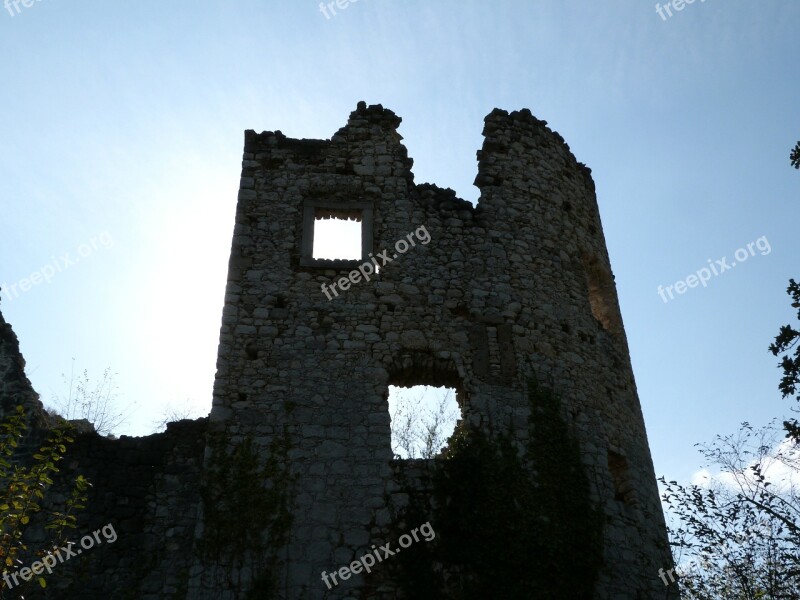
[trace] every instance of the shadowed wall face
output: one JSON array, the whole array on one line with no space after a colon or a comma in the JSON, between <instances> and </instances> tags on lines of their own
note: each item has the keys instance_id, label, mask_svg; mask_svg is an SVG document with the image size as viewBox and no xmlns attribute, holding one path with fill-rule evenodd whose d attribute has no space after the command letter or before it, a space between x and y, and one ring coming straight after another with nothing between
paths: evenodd
<instances>
[{"instance_id":1,"label":"shadowed wall face","mask_svg":"<svg viewBox=\"0 0 800 600\"><path fill-rule=\"evenodd\" d=\"M265 464L274 458L277 438L285 442L287 496L291 498L291 523L275 576L288 597L344 597L362 585L355 575L328 592L319 575L343 567L383 539L390 519L386 499L398 494L391 454L388 385L435 385L455 388L465 423L481 428L511 429L522 445L528 441L527 383L531 378L550 383L562 398L564 414L581 447L582 460L591 483L593 500L606 516L604 566L595 597L663 593L656 572L670 560L660 504L590 171L575 160L562 138L526 110L510 113L496 109L487 117L476 182L482 194L476 207L431 184L415 184L410 161L397 130L401 120L389 110L361 103L331 140L292 140L277 132L247 132L210 427L231 449L250 439ZM314 258L314 235L320 218L348 218L360 223L361 257L330 260ZM230 569L240 580L257 579L257 565L208 565L193 582L195 594L209 593Z\"/></svg>"},{"instance_id":2,"label":"shadowed wall face","mask_svg":"<svg viewBox=\"0 0 800 600\"><path fill-rule=\"evenodd\" d=\"M207 418L170 424L165 433L138 438L124 436L117 440L101 437L91 429L74 435L50 487L42 501L43 511L34 515L24 534L30 552L22 557L24 565L29 566L49 547L53 534L43 529L48 510L62 510L77 475L82 473L91 483L85 509L79 510L76 527L66 531L65 538L77 545L84 535L106 528L115 532L116 539L102 538L91 550L57 565L47 577L47 588L42 588L35 582L9 592L14 598L19 591L32 600L71 598L103 600L111 597L150 600L187 598L187 587L200 505L200 490L207 422ZM45 439L51 422L24 372L25 363L15 334L0 313L0 418L18 405L24 406L33 425L22 442L17 458L32 455Z\"/></svg>"},{"instance_id":3,"label":"shadowed wall face","mask_svg":"<svg viewBox=\"0 0 800 600\"><path fill-rule=\"evenodd\" d=\"M120 540L97 550L74 574L91 573L91 583L54 581L47 591L31 590L32 599L67 589L86 598L112 597L233 600L241 597L340 598L366 593L362 576L343 577L329 589L322 574L333 574L391 539L392 508L409 501L397 476L403 466L412 484L424 463L392 460L388 386L434 385L454 388L465 425L487 433L510 431L521 448L545 448L548 441L530 430L528 384L533 378L550 386L560 397L560 410L579 448L592 499L604 522L603 565L593 593L597 599L663 597L665 590L657 572L671 565L665 527L592 181L588 169L576 161L561 137L527 112L493 111L486 119L476 183L482 194L476 207L435 185L415 184L410 161L397 130L401 120L389 110L361 103L331 140L291 140L279 132L247 133L222 325L212 411L209 419L173 426L164 434L138 439L107 440L90 433L82 434L65 462L95 480L89 508L78 525L87 532L113 522ZM4 411L20 403L36 412L42 408L24 373L16 337L0 315L0 406ZM316 223L330 217L357 221L362 256L328 260L313 256ZM395 598L398 590L385 586L368 597Z\"/></svg>"}]
</instances>

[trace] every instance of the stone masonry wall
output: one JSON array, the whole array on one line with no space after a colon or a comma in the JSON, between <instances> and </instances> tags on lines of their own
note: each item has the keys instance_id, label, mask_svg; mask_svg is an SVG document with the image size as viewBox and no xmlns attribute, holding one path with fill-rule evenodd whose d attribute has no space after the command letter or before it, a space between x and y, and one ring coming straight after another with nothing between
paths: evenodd
<instances>
[{"instance_id":1,"label":"stone masonry wall","mask_svg":"<svg viewBox=\"0 0 800 600\"><path fill-rule=\"evenodd\" d=\"M3 597L16 598L22 593L29 599L63 599L68 598L137 600L184 599L200 500L200 486L207 419L170 423L165 433L141 438L123 437L117 440L101 437L92 431L76 435L45 498L44 507L64 500L77 473L84 474L92 484L86 509L80 512L76 528L67 534L67 539L78 543L82 537L110 524L117 537L100 535L101 543L56 567L43 590L35 583L5 591ZM34 425L23 444L29 454L47 437L49 419L24 373L24 363L15 334L0 315L0 418L19 404L25 406ZM32 553L45 548L51 538L45 536L41 519L35 517L25 536ZM29 567L34 556L23 559Z\"/></svg>"},{"instance_id":2,"label":"stone masonry wall","mask_svg":"<svg viewBox=\"0 0 800 600\"><path fill-rule=\"evenodd\" d=\"M34 413L41 418L41 405L38 398L38 394L34 391L24 371L25 362L20 352L18 338L0 312L0 418L15 406L22 405L30 413Z\"/></svg>"},{"instance_id":3,"label":"stone masonry wall","mask_svg":"<svg viewBox=\"0 0 800 600\"><path fill-rule=\"evenodd\" d=\"M512 426L524 442L527 431L526 382L532 377L551 384L563 399L565 412L580 442L593 496L606 518L604 566L596 598L651 598L665 594L656 572L670 561L664 522L590 171L576 160L561 137L526 110L509 113L497 109L487 116L476 184L482 192L476 207L433 185L415 185L409 158L397 130L401 120L389 110L361 103L331 140L292 140L278 132L246 132L242 175L231 256L210 425L233 447L250 438L266 460L279 433L288 433L293 521L280 568L281 598L346 598L358 593L358 576L327 592L319 574L348 564L375 544L389 519L385 495L393 491L388 385L426 384L455 386L465 420L478 426ZM365 250L360 261L319 261L310 254L314 217L360 217ZM192 598L237 598L236 593L214 584L232 570L242 586L259 578L259 565L197 564L189 585ZM322 290L386 249L393 259L368 281L361 280L335 296ZM422 227L431 239L400 253L394 244Z\"/></svg>"},{"instance_id":4,"label":"stone masonry wall","mask_svg":"<svg viewBox=\"0 0 800 600\"><path fill-rule=\"evenodd\" d=\"M388 501L402 495L391 447L388 385L454 386L465 422L486 431L511 429L520 445L530 442L528 384L534 378L558 392L569 427L578 440L594 503L604 516L604 562L594 596L599 600L665 597L658 570L671 564L664 522L590 171L577 161L562 138L528 112L493 111L486 119L476 182L482 194L476 206L433 184L415 184L411 161L398 133L400 118L385 108L361 103L331 140L293 140L277 132L247 132L222 323L212 410L209 419L173 424L164 435L110 440L89 432L79 435L64 462L63 479L83 472L93 483L88 509L81 516L76 537L113 523L119 538L59 567L45 591L30 588L28 598L241 599L267 597L256 591L275 583L280 599L365 598L362 578L354 576L329 591L319 576L335 571L383 542L391 520ZM48 419L26 377L16 338L0 314L0 413L23 403L36 425L29 447L46 435ZM356 218L362 225L362 258L354 261L313 259L314 221L332 217ZM378 272L351 285L338 283L360 264L387 259ZM224 482L216 506L204 504L213 478ZM35 526L29 536L33 547L45 541ZM232 525L237 537L214 546ZM395 590L384 589L381 597L398 597Z\"/></svg>"}]
</instances>

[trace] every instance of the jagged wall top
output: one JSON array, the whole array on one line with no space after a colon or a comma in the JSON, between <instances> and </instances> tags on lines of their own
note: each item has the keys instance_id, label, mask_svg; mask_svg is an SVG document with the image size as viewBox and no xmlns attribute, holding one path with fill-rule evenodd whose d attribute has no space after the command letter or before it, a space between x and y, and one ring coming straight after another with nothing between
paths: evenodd
<instances>
[{"instance_id":1,"label":"jagged wall top","mask_svg":"<svg viewBox=\"0 0 800 600\"><path fill-rule=\"evenodd\" d=\"M526 141L526 135L533 135L538 147L551 146L563 156L566 166L572 167L583 175L588 189L594 194L595 188L591 175L591 169L576 159L563 137L547 126L547 121L538 119L527 108L510 112L496 108L485 119L483 134L485 139L482 150L478 150L479 174L474 184L480 188L497 183L489 173L493 155L516 150L530 150L522 142ZM504 144L499 139L503 133L509 134L509 140Z\"/></svg>"},{"instance_id":2,"label":"jagged wall top","mask_svg":"<svg viewBox=\"0 0 800 600\"><path fill-rule=\"evenodd\" d=\"M22 405L29 409L41 412L41 406L38 397L25 373L25 361L20 351L18 339L11 326L4 319L0 311L0 416L13 409L15 405Z\"/></svg>"},{"instance_id":3,"label":"jagged wall top","mask_svg":"<svg viewBox=\"0 0 800 600\"><path fill-rule=\"evenodd\" d=\"M527 108L511 112L496 108L484 118L484 145L477 153L479 171L474 183L483 193L484 188L501 185L510 178L498 172L502 162L496 159L504 156L512 159L537 147L542 150L551 149L562 156L565 166L582 175L588 191L594 196L595 188L590 169L576 159L562 136L548 127L546 121L538 119ZM405 159L408 179L413 184L413 159L409 158L406 147L401 143L402 137L397 131L402 121L395 113L379 104L369 105L360 100L355 111L350 112L347 124L336 132L329 140L288 138L280 130L257 133L253 130L245 130L245 153L254 153L281 150L296 154L299 159L322 155L331 144L359 141L371 137L389 139L397 144L396 152ZM524 178L526 173L517 173Z\"/></svg>"}]
</instances>

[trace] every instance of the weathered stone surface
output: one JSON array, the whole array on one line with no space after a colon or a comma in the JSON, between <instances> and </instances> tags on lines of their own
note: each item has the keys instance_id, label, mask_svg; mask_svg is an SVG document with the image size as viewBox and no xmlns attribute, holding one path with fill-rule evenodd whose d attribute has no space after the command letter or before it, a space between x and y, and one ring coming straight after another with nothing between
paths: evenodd
<instances>
[{"instance_id":1,"label":"weathered stone surface","mask_svg":"<svg viewBox=\"0 0 800 600\"><path fill-rule=\"evenodd\" d=\"M46 592L32 589L30 597L241 599L265 569L257 560L235 564L202 556L197 542L208 528L199 494L212 456L205 431L220 435L230 449L250 438L263 464L283 435L288 437L292 522L286 546L275 549L283 562L275 573L282 598L359 598L360 577L353 577L329 592L320 579L321 571L334 572L376 544L390 517L386 497L401 505L407 499L394 479L387 398L389 385L433 384L456 387L465 422L509 426L523 446L528 438L527 382L534 377L559 393L582 451L594 501L606 519L604 565L595 593L596 599L665 597L658 570L670 564L665 528L590 171L576 160L561 137L525 110L510 113L495 109L486 119L476 184L482 192L476 207L433 184L415 184L410 159L397 131L401 119L384 107L360 105L331 140L291 140L279 132L246 132L239 197L222 322L211 418L173 426L164 434L137 439L106 440L90 432L81 435L66 460L93 479L92 498L77 530L90 531L110 522L118 526L119 542L94 549L83 567L90 576L78 583L54 576ZM308 256L310 214L323 209L334 215L363 211L362 228L369 225L362 263L387 250L390 263L329 299L320 288L349 275L353 261L316 261ZM15 336L0 315L0 408L22 404L44 424L41 406L25 375ZM265 490L290 484L283 480L266 480ZM395 598L396 591L382 586L380 598ZM415 242L402 252L396 241Z\"/></svg>"},{"instance_id":2,"label":"weathered stone surface","mask_svg":"<svg viewBox=\"0 0 800 600\"><path fill-rule=\"evenodd\" d=\"M242 177L258 195L239 204L232 253L252 259L250 270L230 271L226 310L237 319L222 322L222 338L241 346L247 336L236 328L246 323L271 334L258 336L259 354L272 357L257 373L244 355L221 351L211 419L237 435L256 427L234 409L240 392L265 409L261 421L279 432L285 424L299 425L304 435L293 436L292 470L305 500L296 504L282 584L289 597L319 598L326 590L318 575L345 565L341 561L377 542L375 522L386 522L384 494L393 488L387 393L388 384L456 386L465 419L474 423L508 423L524 439L529 409L524 388L530 376L555 384L569 414L581 416L571 424L579 438L595 488L592 495L607 517L605 563L596 598L663 596L657 569L669 562L665 530L590 172L573 157L562 138L526 110L510 113L496 109L487 117L476 183L482 190L477 207L432 184L414 185L411 162L396 130L401 120L389 110L360 103L345 126L328 141L289 140L279 132L246 133ZM347 276L353 265L300 258L309 252L310 205L349 214L354 207L370 207L363 221L372 244L366 251L393 259L367 281L363 279L329 299L320 287ZM215 598L213 565L191 581L194 598ZM611 475L608 455L611 447L625 450L624 474ZM400 251L396 244L423 226L431 240ZM345 598L359 587L356 576L325 597ZM255 387L256 375L284 387L276 396ZM630 503L622 503L614 482L620 482ZM280 297L280 320L274 311Z\"/></svg>"}]
</instances>

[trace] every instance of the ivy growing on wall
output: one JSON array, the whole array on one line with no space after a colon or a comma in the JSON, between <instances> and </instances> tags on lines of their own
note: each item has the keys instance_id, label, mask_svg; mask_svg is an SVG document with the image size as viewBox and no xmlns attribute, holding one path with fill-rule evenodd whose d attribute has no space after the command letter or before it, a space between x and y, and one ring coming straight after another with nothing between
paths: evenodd
<instances>
[{"instance_id":1,"label":"ivy growing on wall","mask_svg":"<svg viewBox=\"0 0 800 600\"><path fill-rule=\"evenodd\" d=\"M386 539L394 539L429 520L437 535L430 543L416 543L383 565L404 598L474 600L489 598L518 599L590 599L602 560L602 515L590 502L589 482L580 457L580 449L561 415L559 399L549 390L532 382L529 386L530 403L529 440L523 453L508 432L495 433L464 427L451 440L447 455L428 463L428 475L415 485L410 485L401 465L397 478L411 500L404 508L393 512L393 526ZM377 586L374 580L365 589L374 590ZM386 573L373 573L373 577L384 578Z\"/></svg>"},{"instance_id":2,"label":"ivy growing on wall","mask_svg":"<svg viewBox=\"0 0 800 600\"><path fill-rule=\"evenodd\" d=\"M266 455L260 454L250 436L232 449L225 446L224 436L212 434L209 444L212 453L206 468L206 477L201 492L204 509L204 532L198 548L203 559L228 567L231 579L234 573L249 570L257 575L250 581L248 598L268 599L276 597L277 573L280 563L278 552L286 543L292 521L290 510L292 480L289 474L287 455L289 450L289 436L284 432L273 440ZM228 585L235 589L241 589L242 581L227 581Z\"/></svg>"}]
</instances>

